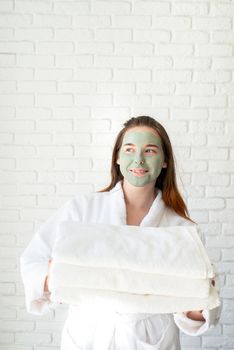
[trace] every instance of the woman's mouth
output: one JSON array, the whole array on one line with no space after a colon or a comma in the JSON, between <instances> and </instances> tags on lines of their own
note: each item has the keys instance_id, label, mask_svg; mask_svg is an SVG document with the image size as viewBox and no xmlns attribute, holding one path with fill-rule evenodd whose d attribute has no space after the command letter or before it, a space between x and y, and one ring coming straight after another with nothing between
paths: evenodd
<instances>
[{"instance_id":1,"label":"woman's mouth","mask_svg":"<svg viewBox=\"0 0 234 350\"><path fill-rule=\"evenodd\" d=\"M149 171L143 168L132 168L134 169L130 169L130 172L134 174L136 176L143 176L149 172Z\"/></svg>"}]
</instances>

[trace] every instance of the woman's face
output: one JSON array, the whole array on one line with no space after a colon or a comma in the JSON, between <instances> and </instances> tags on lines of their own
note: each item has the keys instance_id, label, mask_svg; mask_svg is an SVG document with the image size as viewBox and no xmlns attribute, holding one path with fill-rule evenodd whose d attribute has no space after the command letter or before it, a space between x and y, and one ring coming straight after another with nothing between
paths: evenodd
<instances>
[{"instance_id":1,"label":"woman's face","mask_svg":"<svg viewBox=\"0 0 234 350\"><path fill-rule=\"evenodd\" d=\"M138 187L142 187L151 182L155 182L163 167L167 167L164 161L164 154L162 149L161 138L155 130L149 127L143 127L139 126L131 128L125 133L121 147L119 151L117 162L120 166L120 170L124 178L131 184Z\"/></svg>"}]
</instances>

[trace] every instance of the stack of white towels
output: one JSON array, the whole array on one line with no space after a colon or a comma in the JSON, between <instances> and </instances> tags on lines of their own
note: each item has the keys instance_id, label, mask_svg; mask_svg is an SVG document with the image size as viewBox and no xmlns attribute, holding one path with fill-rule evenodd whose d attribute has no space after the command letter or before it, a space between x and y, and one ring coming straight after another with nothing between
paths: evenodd
<instances>
[{"instance_id":1,"label":"stack of white towels","mask_svg":"<svg viewBox=\"0 0 234 350\"><path fill-rule=\"evenodd\" d=\"M214 277L214 270L198 234L196 226L153 227L131 226L119 226L99 224L87 224L69 221L61 224L57 242L53 251L52 262L49 284L49 288L51 292L51 300L70 304L94 306L98 304L116 311L126 313L170 313L191 310L212 309L220 305L220 301L216 288L211 284Z\"/></svg>"}]
</instances>

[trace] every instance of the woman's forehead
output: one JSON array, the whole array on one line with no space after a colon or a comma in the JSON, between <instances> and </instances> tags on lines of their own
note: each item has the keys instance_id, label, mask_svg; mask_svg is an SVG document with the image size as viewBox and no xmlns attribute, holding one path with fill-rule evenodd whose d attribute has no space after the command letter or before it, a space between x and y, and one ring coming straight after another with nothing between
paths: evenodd
<instances>
[{"instance_id":1,"label":"woman's forehead","mask_svg":"<svg viewBox=\"0 0 234 350\"><path fill-rule=\"evenodd\" d=\"M123 139L123 143L125 143L125 141L132 141L130 140L141 142L141 141L148 142L156 142L157 145L159 141L161 144L161 139L157 131L149 127L133 127L135 128L130 128L125 134Z\"/></svg>"}]
</instances>

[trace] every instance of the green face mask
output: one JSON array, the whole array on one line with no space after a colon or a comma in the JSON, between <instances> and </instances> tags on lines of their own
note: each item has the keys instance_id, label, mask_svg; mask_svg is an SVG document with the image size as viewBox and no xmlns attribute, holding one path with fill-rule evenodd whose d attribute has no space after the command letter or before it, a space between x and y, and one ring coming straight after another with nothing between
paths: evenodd
<instances>
[{"instance_id":1,"label":"green face mask","mask_svg":"<svg viewBox=\"0 0 234 350\"><path fill-rule=\"evenodd\" d=\"M148 131L128 131L125 135L122 144L121 148L119 152L119 157L117 162L120 166L120 170L124 178L131 184L138 187L142 187L151 182L155 181L159 175L163 166L165 167L164 162L164 156L162 148L161 141L160 137Z\"/></svg>"}]
</instances>

